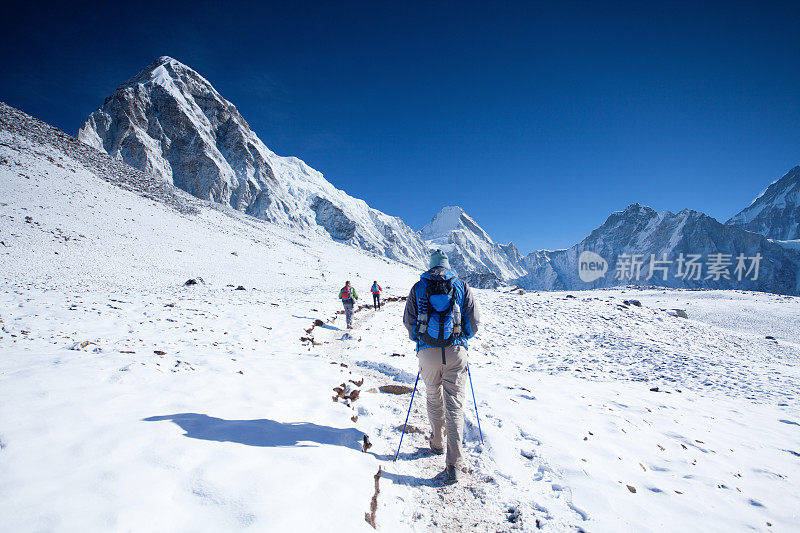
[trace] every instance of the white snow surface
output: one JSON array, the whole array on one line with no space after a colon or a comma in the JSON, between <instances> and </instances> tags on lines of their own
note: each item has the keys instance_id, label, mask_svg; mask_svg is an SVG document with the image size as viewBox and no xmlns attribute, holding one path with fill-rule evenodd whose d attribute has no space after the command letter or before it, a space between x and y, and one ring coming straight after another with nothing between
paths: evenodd
<instances>
[{"instance_id":1,"label":"white snow surface","mask_svg":"<svg viewBox=\"0 0 800 533\"><path fill-rule=\"evenodd\" d=\"M346 278L365 296L373 279L380 281L387 297L405 295L419 272L314 234L306 235L195 199L193 215L110 184L60 150L0 130L0 514L7 531L372 531L366 520L380 467L376 522L381 531L790 531L800 520L800 338L800 298L748 292L610 289L567 293L475 290L485 321L468 354L484 439L482 444L470 394L465 400L465 471L459 484L445 487L436 478L444 460L427 452L424 433L407 432L398 462L393 461L410 396L370 392L387 383L413 385L418 363L401 322L402 302L387 302L384 311L360 310L351 336L344 333L336 293ZM425 431L424 385L420 382L408 424ZM339 384L361 392L354 402L331 401ZM199 275L205 283L186 287L182 282ZM673 308L686 309L689 319L672 316ZM361 440L366 433L373 446L364 454ZM643 307L622 304L635 297Z\"/></svg>"}]
</instances>

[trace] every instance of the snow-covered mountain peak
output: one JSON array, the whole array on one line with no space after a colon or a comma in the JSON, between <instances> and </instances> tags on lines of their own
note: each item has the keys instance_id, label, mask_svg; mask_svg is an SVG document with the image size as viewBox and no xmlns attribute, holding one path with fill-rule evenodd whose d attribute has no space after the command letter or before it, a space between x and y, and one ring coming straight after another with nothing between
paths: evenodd
<instances>
[{"instance_id":1,"label":"snow-covered mountain peak","mask_svg":"<svg viewBox=\"0 0 800 533\"><path fill-rule=\"evenodd\" d=\"M448 231L456 228L459 224L460 218L465 212L460 206L445 206L436 214L426 228L433 225L435 223L442 228L446 228Z\"/></svg>"},{"instance_id":2,"label":"snow-covered mountain peak","mask_svg":"<svg viewBox=\"0 0 800 533\"><path fill-rule=\"evenodd\" d=\"M459 206L446 206L419 232L429 247L442 249L450 254L450 262L454 269L469 281L483 285L488 284L485 276L478 278L474 274L493 274L496 278L489 285L499 280L508 280L524 274L521 264L521 257L514 244L502 245L496 244L481 226Z\"/></svg>"},{"instance_id":3,"label":"snow-covered mountain peak","mask_svg":"<svg viewBox=\"0 0 800 533\"><path fill-rule=\"evenodd\" d=\"M727 224L735 225L775 240L791 240L800 239L800 166L796 166L779 179L773 183L746 208L727 221Z\"/></svg>"},{"instance_id":4,"label":"snow-covered mountain peak","mask_svg":"<svg viewBox=\"0 0 800 533\"><path fill-rule=\"evenodd\" d=\"M579 243L565 250L535 252L526 257L524 264L528 273L516 283L528 289L574 289L608 287L621 284L654 285L689 288L717 288L764 291L785 294L797 294L800 290L796 274L800 259L796 253L782 248L762 236L728 225L722 224L704 213L688 209L675 213L668 211L658 212L651 208L640 204L633 204L621 211L613 212L605 222ZM582 279L580 275L580 257L583 252L591 252L607 262L607 274L590 280ZM723 264L723 275L715 276L713 272L698 272L690 276L683 268L680 257L696 257L707 269L717 256ZM739 255L753 261L758 257L759 271L747 277L742 270L737 274L736 268ZM632 270L626 270L626 258L641 263Z\"/></svg>"},{"instance_id":5,"label":"snow-covered mountain peak","mask_svg":"<svg viewBox=\"0 0 800 533\"><path fill-rule=\"evenodd\" d=\"M424 239L429 240L437 238L447 238L451 232L466 228L478 234L483 238L491 240L486 232L459 206L446 206L439 211L433 218L420 232Z\"/></svg>"},{"instance_id":6,"label":"snow-covered mountain peak","mask_svg":"<svg viewBox=\"0 0 800 533\"><path fill-rule=\"evenodd\" d=\"M399 219L370 208L364 201L352 197L337 189L318 172L295 157L281 157L272 152L251 129L236 107L220 95L207 79L186 65L168 56L162 56L117 88L98 110L92 113L77 134L78 139L91 146L201 198L228 205L253 216L305 231L310 230L328 234L334 239L407 263L422 265L427 255L426 248L419 236Z\"/></svg>"}]
</instances>

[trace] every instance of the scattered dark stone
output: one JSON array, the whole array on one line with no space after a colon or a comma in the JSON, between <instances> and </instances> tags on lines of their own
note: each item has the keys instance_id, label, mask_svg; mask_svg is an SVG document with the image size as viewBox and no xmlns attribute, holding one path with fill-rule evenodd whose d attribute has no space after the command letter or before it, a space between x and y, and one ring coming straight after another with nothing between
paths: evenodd
<instances>
[{"instance_id":1,"label":"scattered dark stone","mask_svg":"<svg viewBox=\"0 0 800 533\"><path fill-rule=\"evenodd\" d=\"M184 286L188 286L201 284L204 283L203 279L199 277L198 278L194 278L187 280L184 284Z\"/></svg>"},{"instance_id":2,"label":"scattered dark stone","mask_svg":"<svg viewBox=\"0 0 800 533\"><path fill-rule=\"evenodd\" d=\"M675 316L682 318L688 318L688 316L685 310L681 309L674 309L675 313Z\"/></svg>"},{"instance_id":3,"label":"scattered dark stone","mask_svg":"<svg viewBox=\"0 0 800 533\"><path fill-rule=\"evenodd\" d=\"M765 338L769 340L775 340L775 337L770 335L767 335Z\"/></svg>"},{"instance_id":4,"label":"scattered dark stone","mask_svg":"<svg viewBox=\"0 0 800 533\"><path fill-rule=\"evenodd\" d=\"M324 323L323 321L319 319L315 319L313 323L314 326L320 326L324 325Z\"/></svg>"},{"instance_id":5,"label":"scattered dark stone","mask_svg":"<svg viewBox=\"0 0 800 533\"><path fill-rule=\"evenodd\" d=\"M510 507L506 512L508 516L507 517L508 522L514 523L518 522L521 518L521 512L518 508Z\"/></svg>"},{"instance_id":6,"label":"scattered dark stone","mask_svg":"<svg viewBox=\"0 0 800 533\"><path fill-rule=\"evenodd\" d=\"M390 356L393 357L402 357L406 356L404 354L394 353Z\"/></svg>"},{"instance_id":7,"label":"scattered dark stone","mask_svg":"<svg viewBox=\"0 0 800 533\"><path fill-rule=\"evenodd\" d=\"M235 252L231 252L231 255L238 256L238 252L234 251Z\"/></svg>"},{"instance_id":8,"label":"scattered dark stone","mask_svg":"<svg viewBox=\"0 0 800 533\"><path fill-rule=\"evenodd\" d=\"M573 295L569 294L567 294L565 298L572 299L577 298Z\"/></svg>"},{"instance_id":9,"label":"scattered dark stone","mask_svg":"<svg viewBox=\"0 0 800 533\"><path fill-rule=\"evenodd\" d=\"M626 305L633 306L642 307L642 305L640 301L638 300L625 300L623 303Z\"/></svg>"},{"instance_id":10,"label":"scattered dark stone","mask_svg":"<svg viewBox=\"0 0 800 533\"><path fill-rule=\"evenodd\" d=\"M30 224L31 222L32 224L33 220L31 216L26 216L24 220L25 220L25 222Z\"/></svg>"},{"instance_id":11,"label":"scattered dark stone","mask_svg":"<svg viewBox=\"0 0 800 533\"><path fill-rule=\"evenodd\" d=\"M410 387L402 385L397 385L394 384L390 385L384 385L379 387L379 391L386 393L399 395L402 394L410 393L414 390Z\"/></svg>"},{"instance_id":12,"label":"scattered dark stone","mask_svg":"<svg viewBox=\"0 0 800 533\"><path fill-rule=\"evenodd\" d=\"M244 372L240 370L241 371L236 372L239 374L242 374L243 376Z\"/></svg>"},{"instance_id":13,"label":"scattered dark stone","mask_svg":"<svg viewBox=\"0 0 800 533\"><path fill-rule=\"evenodd\" d=\"M408 424L405 427L405 432L408 433L416 433L423 434L424 432L423 430L412 425ZM402 424L397 426L396 425L395 429L402 432L404 427Z\"/></svg>"},{"instance_id":14,"label":"scattered dark stone","mask_svg":"<svg viewBox=\"0 0 800 533\"><path fill-rule=\"evenodd\" d=\"M363 442L362 449L364 453L366 453L368 449L372 447L372 442L371 444L366 433L363 437Z\"/></svg>"},{"instance_id":15,"label":"scattered dark stone","mask_svg":"<svg viewBox=\"0 0 800 533\"><path fill-rule=\"evenodd\" d=\"M235 290L246 290L242 285L238 285L240 286L237 286Z\"/></svg>"},{"instance_id":16,"label":"scattered dark stone","mask_svg":"<svg viewBox=\"0 0 800 533\"><path fill-rule=\"evenodd\" d=\"M166 355L166 352L159 350L154 350L154 353L161 356Z\"/></svg>"},{"instance_id":17,"label":"scattered dark stone","mask_svg":"<svg viewBox=\"0 0 800 533\"><path fill-rule=\"evenodd\" d=\"M653 387L649 389L651 392L659 392L659 388L657 387Z\"/></svg>"},{"instance_id":18,"label":"scattered dark stone","mask_svg":"<svg viewBox=\"0 0 800 533\"><path fill-rule=\"evenodd\" d=\"M628 489L631 493L635 493L637 492L636 488L630 485L626 485Z\"/></svg>"}]
</instances>

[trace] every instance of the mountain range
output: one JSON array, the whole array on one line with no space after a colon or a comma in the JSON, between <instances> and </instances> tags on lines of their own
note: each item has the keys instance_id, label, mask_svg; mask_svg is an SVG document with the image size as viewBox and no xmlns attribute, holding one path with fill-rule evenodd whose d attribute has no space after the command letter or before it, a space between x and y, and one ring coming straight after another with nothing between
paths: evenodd
<instances>
[{"instance_id":1,"label":"mountain range","mask_svg":"<svg viewBox=\"0 0 800 533\"><path fill-rule=\"evenodd\" d=\"M800 166L773 183L751 205L723 224L702 213L689 210L659 213L637 203L613 214L587 237L567 250L538 250L523 257L512 242L506 245L496 243L461 207L445 207L417 233L400 219L381 212L331 185L322 174L295 157L276 156L255 134L233 104L224 99L204 77L178 61L164 55L118 87L86 121L77 133L78 140L167 184L171 184L202 199L224 204L253 216L301 231L312 231L379 255L418 267L425 265L429 247L447 250L453 268L473 285L485 288L511 283L527 289L581 289L626 284L657 285L691 288L734 288L793 294L800 293L800 254L793 240L800 239Z\"/></svg>"}]
</instances>

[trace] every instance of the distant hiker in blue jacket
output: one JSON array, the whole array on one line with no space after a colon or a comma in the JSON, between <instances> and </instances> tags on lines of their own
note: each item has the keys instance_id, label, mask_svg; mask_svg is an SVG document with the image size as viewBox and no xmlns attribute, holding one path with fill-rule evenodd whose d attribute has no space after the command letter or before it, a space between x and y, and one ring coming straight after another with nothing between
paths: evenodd
<instances>
[{"instance_id":1,"label":"distant hiker in blue jacket","mask_svg":"<svg viewBox=\"0 0 800 533\"><path fill-rule=\"evenodd\" d=\"M445 448L444 438L446 435L446 467L443 475L448 482L457 482L462 462L463 416L463 406L467 373L467 342L478 330L480 320L479 311L470 288L451 271L447 255L439 249L431 253L429 268L412 288L407 300L403 320L411 339L416 341L420 372L427 389L427 410L432 432L429 442L432 452L443 455Z\"/></svg>"},{"instance_id":2,"label":"distant hiker in blue jacket","mask_svg":"<svg viewBox=\"0 0 800 533\"><path fill-rule=\"evenodd\" d=\"M371 288L371 292L373 296L373 305L374 309L379 310L381 306L380 303L380 297L382 290L380 286L377 281L373 281L373 284Z\"/></svg>"}]
</instances>

